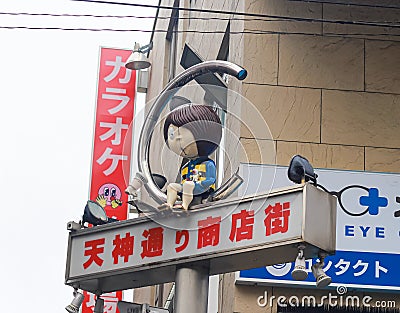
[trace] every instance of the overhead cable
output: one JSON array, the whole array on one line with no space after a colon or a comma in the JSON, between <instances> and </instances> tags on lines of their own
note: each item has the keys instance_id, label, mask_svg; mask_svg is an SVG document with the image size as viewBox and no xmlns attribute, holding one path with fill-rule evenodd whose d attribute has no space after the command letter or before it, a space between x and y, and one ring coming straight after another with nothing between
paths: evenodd
<instances>
[{"instance_id":1,"label":"overhead cable","mask_svg":"<svg viewBox=\"0 0 400 313\"><path fill-rule=\"evenodd\" d=\"M376 27L400 27L400 25L393 25L385 23L376 23L364 22L352 21L336 20L332 20L313 18L292 17L284 16L262 14L246 12L225 11L221 10L215 10L205 9L176 7L156 5L142 4L131 3L117 2L97 0L70 0L72 1L107 4L120 5L138 7L155 8L184 11L188 11L204 13L221 14L256 17L263 18L276 18L284 20L289 20L301 22L316 22L349 25L373 26Z\"/></svg>"},{"instance_id":2,"label":"overhead cable","mask_svg":"<svg viewBox=\"0 0 400 313\"><path fill-rule=\"evenodd\" d=\"M260 35L264 34L295 35L325 36L336 37L354 38L354 36L400 36L400 34L377 33L373 34L359 33L317 33L295 32L289 32L254 30L247 30L243 31L231 31L230 34L232 35L245 34L253 34ZM120 29L98 28L78 28L56 27L42 27L20 26L0 26L0 29L29 30L52 30L75 31L91 31L98 32L102 31L119 32L134 32L149 33L153 32L158 33L166 33L168 30L163 30L157 29L153 30L135 29ZM177 33L187 33L210 34L224 34L225 30L200 31L198 30L178 30L172 32Z\"/></svg>"},{"instance_id":3,"label":"overhead cable","mask_svg":"<svg viewBox=\"0 0 400 313\"><path fill-rule=\"evenodd\" d=\"M104 18L128 18L147 19L154 19L154 16L148 16L126 15L103 15L81 14L68 14L42 13L38 13L18 12L0 12L0 15L22 16L37 16L44 17L42 16L55 17L83 17Z\"/></svg>"},{"instance_id":4,"label":"overhead cable","mask_svg":"<svg viewBox=\"0 0 400 313\"><path fill-rule=\"evenodd\" d=\"M0 12L0 15L21 16L29 16L52 17L81 17L98 18L102 18L135 19L154 19L154 16L147 16L125 15L102 15L80 14L65 14L43 13L12 12ZM278 22L298 22L294 20L281 19L277 18L239 18L231 17L233 18L225 17L227 18L221 17L177 17L174 19L183 20L199 20L208 21L212 20L221 21L255 21ZM377 26L382 27L381 24L375 24L381 22L375 21L360 21L360 20L356 22L368 23L369 26ZM395 22L385 21L384 23L385 27L399 26ZM157 19L170 19L170 17L162 17L158 16ZM315 20L309 19L310 23ZM340 23L341 21L337 22ZM317 20L314 21L317 22Z\"/></svg>"},{"instance_id":5,"label":"overhead cable","mask_svg":"<svg viewBox=\"0 0 400 313\"><path fill-rule=\"evenodd\" d=\"M354 6L365 7L374 8L393 9L400 9L400 6L383 5L369 4L356 3L352 2L348 2L348 0L345 2L326 1L324 0L290 0L288 1L295 2L311 3L324 4L330 4L346 6Z\"/></svg>"}]
</instances>

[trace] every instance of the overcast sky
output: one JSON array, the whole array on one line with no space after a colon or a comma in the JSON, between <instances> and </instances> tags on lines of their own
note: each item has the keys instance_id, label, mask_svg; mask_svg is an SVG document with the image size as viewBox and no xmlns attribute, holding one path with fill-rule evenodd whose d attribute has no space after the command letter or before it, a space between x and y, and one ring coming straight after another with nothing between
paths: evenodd
<instances>
[{"instance_id":1,"label":"overcast sky","mask_svg":"<svg viewBox=\"0 0 400 313\"><path fill-rule=\"evenodd\" d=\"M72 17L15 16L0 14L0 101L1 105L0 134L1 141L0 166L0 178L2 226L0 232L0 286L1 310L8 313L19 312L23 309L35 312L65 312L64 308L72 299L72 288L64 285L65 265L68 233L65 226L69 220L80 220L89 192L89 182L99 50L99 46L122 48L132 48L135 41L146 44L150 37L150 33L124 32L3 29L4 26L79 28L152 29L153 19L132 19ZM155 10L113 5L94 4L64 0L30 0L4 1L0 1L0 12L14 12L65 14L129 15L155 16ZM128 0L134 2L156 3L156 1Z\"/></svg>"}]
</instances>

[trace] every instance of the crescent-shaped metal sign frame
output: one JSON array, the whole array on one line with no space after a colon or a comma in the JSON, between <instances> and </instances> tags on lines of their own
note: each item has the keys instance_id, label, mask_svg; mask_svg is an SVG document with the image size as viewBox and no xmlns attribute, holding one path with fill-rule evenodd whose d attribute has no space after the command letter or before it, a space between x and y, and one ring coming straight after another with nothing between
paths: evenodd
<instances>
[{"instance_id":1,"label":"crescent-shaped metal sign frame","mask_svg":"<svg viewBox=\"0 0 400 313\"><path fill-rule=\"evenodd\" d=\"M153 132L161 113L171 98L180 88L199 76L206 73L225 73L241 80L245 79L247 75L247 71L243 68L233 63L225 61L216 60L214 61L206 61L188 68L169 82L156 99L149 111L143 125L140 136L138 146L138 153L137 157L138 163L138 170L144 175L147 180L145 187L150 196L159 204L165 203L167 199L165 194L160 190L153 180L149 162L149 154L151 138Z\"/></svg>"}]
</instances>

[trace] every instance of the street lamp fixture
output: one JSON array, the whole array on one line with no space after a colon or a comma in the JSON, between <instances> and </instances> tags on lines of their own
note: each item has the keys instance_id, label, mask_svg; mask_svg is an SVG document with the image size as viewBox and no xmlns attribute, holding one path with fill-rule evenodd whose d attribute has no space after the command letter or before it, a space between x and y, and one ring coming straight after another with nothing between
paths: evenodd
<instances>
[{"instance_id":1,"label":"street lamp fixture","mask_svg":"<svg viewBox=\"0 0 400 313\"><path fill-rule=\"evenodd\" d=\"M152 42L148 43L150 44L140 47L139 43L135 43L134 48L131 55L127 61L125 65L126 68L133 70L140 70L145 69L151 66L151 64L145 54L151 50L153 46Z\"/></svg>"},{"instance_id":2,"label":"street lamp fixture","mask_svg":"<svg viewBox=\"0 0 400 313\"><path fill-rule=\"evenodd\" d=\"M292 278L295 280L302 281L306 279L308 275L306 268L304 253L305 246L303 245L298 246L299 251L295 261L295 267L291 273Z\"/></svg>"},{"instance_id":3,"label":"street lamp fixture","mask_svg":"<svg viewBox=\"0 0 400 313\"><path fill-rule=\"evenodd\" d=\"M94 226L105 224L118 221L117 219L111 218L108 217L103 207L98 203L94 201L88 200L84 210L82 221L83 225L86 222L93 225Z\"/></svg>"},{"instance_id":4,"label":"street lamp fixture","mask_svg":"<svg viewBox=\"0 0 400 313\"><path fill-rule=\"evenodd\" d=\"M310 163L306 158L299 155L295 155L291 160L288 170L288 178L293 182L298 184L306 182L310 180L315 184L317 183L317 179L318 175L314 173L314 169Z\"/></svg>"},{"instance_id":5,"label":"street lamp fixture","mask_svg":"<svg viewBox=\"0 0 400 313\"><path fill-rule=\"evenodd\" d=\"M316 263L312 265L312 272L316 280L316 284L317 288L323 288L327 286L331 283L332 279L323 271L325 255L324 254L320 254L319 258L319 262Z\"/></svg>"},{"instance_id":6,"label":"street lamp fixture","mask_svg":"<svg viewBox=\"0 0 400 313\"><path fill-rule=\"evenodd\" d=\"M78 313L81 305L82 305L84 299L84 295L81 293L76 290L78 289L75 289L73 293L74 297L74 298L71 303L65 308L69 313Z\"/></svg>"}]
</instances>

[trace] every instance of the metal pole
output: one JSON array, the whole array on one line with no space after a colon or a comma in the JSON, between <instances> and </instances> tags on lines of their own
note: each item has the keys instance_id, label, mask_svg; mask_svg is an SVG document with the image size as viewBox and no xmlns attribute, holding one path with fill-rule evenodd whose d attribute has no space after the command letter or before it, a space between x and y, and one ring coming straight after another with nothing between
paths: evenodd
<instances>
[{"instance_id":1,"label":"metal pole","mask_svg":"<svg viewBox=\"0 0 400 313\"><path fill-rule=\"evenodd\" d=\"M208 303L209 273L208 267L194 266L189 267L181 267L176 270L175 283L175 295L174 312L179 313L207 313Z\"/></svg>"}]
</instances>

